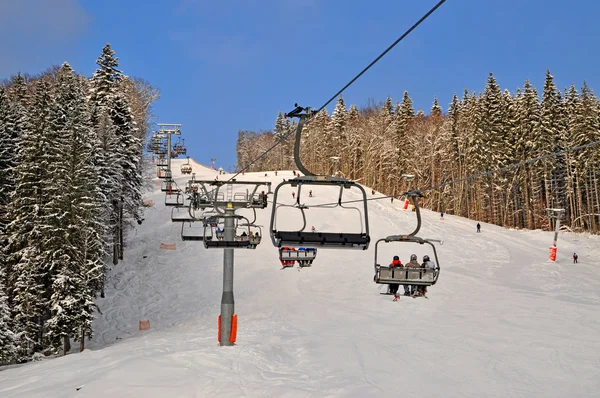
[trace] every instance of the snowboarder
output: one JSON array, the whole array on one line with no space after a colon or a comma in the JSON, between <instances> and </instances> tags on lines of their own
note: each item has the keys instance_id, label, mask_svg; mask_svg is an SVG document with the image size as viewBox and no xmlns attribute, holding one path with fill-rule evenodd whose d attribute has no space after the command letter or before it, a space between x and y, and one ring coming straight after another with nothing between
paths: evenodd
<instances>
[{"instance_id":1,"label":"snowboarder","mask_svg":"<svg viewBox=\"0 0 600 398\"><path fill-rule=\"evenodd\" d=\"M407 296L413 295L411 296L417 295L417 291L419 287L418 285L404 285L404 295ZM421 264L418 263L416 254L411 254L410 259L410 260L406 265L407 268L421 268Z\"/></svg>"},{"instance_id":2,"label":"snowboarder","mask_svg":"<svg viewBox=\"0 0 600 398\"><path fill-rule=\"evenodd\" d=\"M480 233L481 231L481 227L480 223L477 223L477 233Z\"/></svg>"},{"instance_id":3,"label":"snowboarder","mask_svg":"<svg viewBox=\"0 0 600 398\"><path fill-rule=\"evenodd\" d=\"M574 265L576 263L578 263L578 256L574 251L573 256L573 261Z\"/></svg>"},{"instance_id":4,"label":"snowboarder","mask_svg":"<svg viewBox=\"0 0 600 398\"><path fill-rule=\"evenodd\" d=\"M399 287L399 283L390 283L388 286L388 292L396 297L397 297L397 292ZM395 255L392 262L389 266L390 268L403 267L403 266L399 258L399 256ZM406 290L406 285L405 287L405 292Z\"/></svg>"}]
</instances>

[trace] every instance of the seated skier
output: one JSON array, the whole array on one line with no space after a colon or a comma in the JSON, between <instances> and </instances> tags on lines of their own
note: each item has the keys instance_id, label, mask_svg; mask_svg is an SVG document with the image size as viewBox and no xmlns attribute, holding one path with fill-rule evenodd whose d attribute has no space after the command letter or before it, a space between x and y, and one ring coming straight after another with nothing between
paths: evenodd
<instances>
[{"instance_id":1,"label":"seated skier","mask_svg":"<svg viewBox=\"0 0 600 398\"><path fill-rule=\"evenodd\" d=\"M417 295L418 290L419 286L417 285L405 285L404 288L405 291L404 295L406 296L413 295ZM421 264L418 263L416 254L411 254L410 258L410 262L406 263L406 267L411 268L421 268Z\"/></svg>"},{"instance_id":2,"label":"seated skier","mask_svg":"<svg viewBox=\"0 0 600 398\"><path fill-rule=\"evenodd\" d=\"M426 269L427 270L432 270L436 268L436 264L432 261L431 261L429 256L424 254L423 258L423 262L421 267ZM427 286L419 286L418 289L418 295L422 295L422 296L426 295L427 291Z\"/></svg>"},{"instance_id":3,"label":"seated skier","mask_svg":"<svg viewBox=\"0 0 600 398\"><path fill-rule=\"evenodd\" d=\"M403 267L403 265L400 260L398 255L394 255L392 263L391 262L389 266L391 268L399 267ZM388 287L388 293L395 295L397 295L398 287L399 289L399 284L397 283L390 283Z\"/></svg>"}]
</instances>

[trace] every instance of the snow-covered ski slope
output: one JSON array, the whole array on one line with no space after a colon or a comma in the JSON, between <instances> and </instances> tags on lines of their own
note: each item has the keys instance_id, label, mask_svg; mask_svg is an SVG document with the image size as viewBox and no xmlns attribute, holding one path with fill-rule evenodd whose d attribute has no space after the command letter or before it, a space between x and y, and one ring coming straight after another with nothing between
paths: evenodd
<instances>
[{"instance_id":1,"label":"snow-covered ski slope","mask_svg":"<svg viewBox=\"0 0 600 398\"><path fill-rule=\"evenodd\" d=\"M596 397L600 395L600 237L560 233L557 263L548 262L548 247L554 235L550 232L509 230L482 223L482 233L477 234L474 221L448 215L441 222L439 214L424 210L420 236L445 240L438 250L442 271L437 285L429 288L429 299L404 297L393 303L391 296L379 295L386 287L373 282L374 241L389 234L412 232L416 214L402 209L402 201L369 201L370 232L373 240L368 251L320 249L312 268L281 270L277 251L267 238L271 205L257 215L265 238L256 250L236 250L234 292L239 323L236 347L218 347L217 326L222 288L222 250L206 250L201 242L181 242L179 223L172 223L159 185L146 196L156 204L145 212L145 222L130 235L125 259L111 272L105 299L97 300L102 313L95 322L96 336L84 352L0 371L0 397L330 397ZM351 217L341 217L333 210L312 223L318 229L356 229ZM390 242L381 262L388 264L395 253L406 263L411 253L427 254L424 247ZM292 177L290 171L278 173L248 173L238 179L279 181ZM316 190L307 203L336 202L336 193ZM192 161L196 178L214 178L218 173ZM189 177L179 175L180 160L174 160L173 172L182 187ZM151 330L138 331L139 320L150 320ZM160 243L176 244L176 251L160 249ZM572 264L572 251L579 253L579 264Z\"/></svg>"}]
</instances>

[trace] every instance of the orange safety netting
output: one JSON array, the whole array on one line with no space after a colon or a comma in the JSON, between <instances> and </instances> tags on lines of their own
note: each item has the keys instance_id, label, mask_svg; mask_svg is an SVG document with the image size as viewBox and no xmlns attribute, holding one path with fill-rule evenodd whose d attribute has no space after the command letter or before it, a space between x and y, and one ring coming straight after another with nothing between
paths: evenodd
<instances>
[{"instance_id":1,"label":"orange safety netting","mask_svg":"<svg viewBox=\"0 0 600 398\"><path fill-rule=\"evenodd\" d=\"M169 244L161 243L160 248L163 249L172 250L176 250L176 244Z\"/></svg>"}]
</instances>

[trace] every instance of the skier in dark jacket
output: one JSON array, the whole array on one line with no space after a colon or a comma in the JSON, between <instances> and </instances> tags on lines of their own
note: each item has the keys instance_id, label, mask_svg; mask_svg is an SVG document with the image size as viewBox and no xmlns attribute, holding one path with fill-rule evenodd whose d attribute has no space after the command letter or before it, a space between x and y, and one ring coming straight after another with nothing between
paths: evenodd
<instances>
[{"instance_id":1,"label":"skier in dark jacket","mask_svg":"<svg viewBox=\"0 0 600 398\"><path fill-rule=\"evenodd\" d=\"M477 223L477 233L480 233L481 231L481 227L480 223Z\"/></svg>"}]
</instances>

